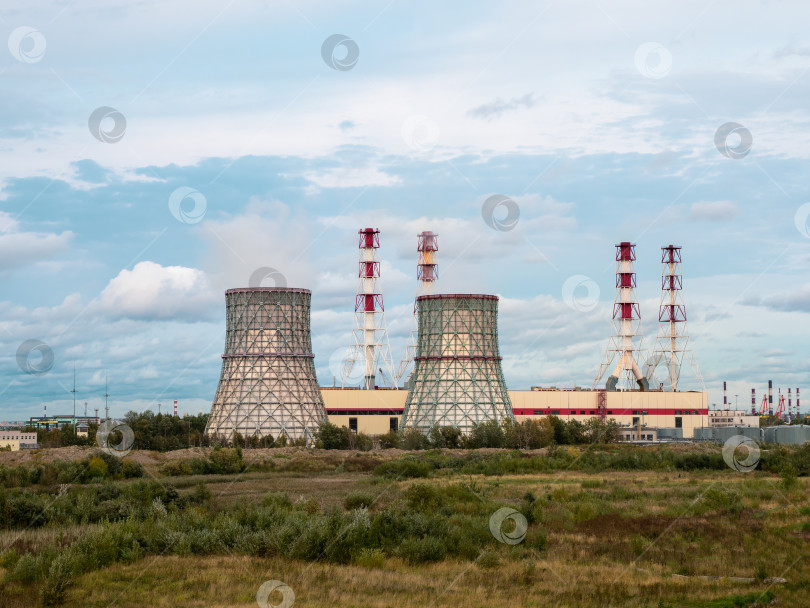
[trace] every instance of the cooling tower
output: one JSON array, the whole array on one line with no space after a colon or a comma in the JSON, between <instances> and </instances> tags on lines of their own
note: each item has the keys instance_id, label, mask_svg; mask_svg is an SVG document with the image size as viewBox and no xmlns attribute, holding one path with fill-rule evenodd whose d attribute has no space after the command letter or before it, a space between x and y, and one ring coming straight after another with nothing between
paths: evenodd
<instances>
[{"instance_id":1,"label":"cooling tower","mask_svg":"<svg viewBox=\"0 0 810 608\"><path fill-rule=\"evenodd\" d=\"M427 433L432 426L456 426L464 433L470 433L473 424L493 420L513 419L512 407L503 377L498 345L497 322L498 297L490 295L454 294L450 295L427 295L417 298L418 320L417 350L413 375L402 418L402 427L416 427Z\"/></svg>"},{"instance_id":2,"label":"cooling tower","mask_svg":"<svg viewBox=\"0 0 810 608\"><path fill-rule=\"evenodd\" d=\"M258 288L233 289L226 291L226 341L220 380L206 429L208 436L229 440L238 432L244 437L286 436L292 440L304 437L310 442L319 425L328 419L316 378L310 331L310 290L294 288Z\"/></svg>"}]
</instances>

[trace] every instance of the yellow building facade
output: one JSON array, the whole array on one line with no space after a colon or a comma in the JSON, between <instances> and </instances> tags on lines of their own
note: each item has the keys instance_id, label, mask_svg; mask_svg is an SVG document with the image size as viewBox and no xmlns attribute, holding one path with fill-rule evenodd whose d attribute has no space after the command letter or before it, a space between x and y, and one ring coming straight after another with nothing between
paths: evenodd
<instances>
[{"instance_id":1,"label":"yellow building facade","mask_svg":"<svg viewBox=\"0 0 810 608\"><path fill-rule=\"evenodd\" d=\"M555 415L563 419L583 422L603 412L607 419L612 419L625 429L624 438L632 431L642 430L642 440L645 434L642 429L673 428L682 429L683 438L693 438L695 428L708 427L708 395L704 392L623 391L619 392L566 389L534 389L518 391L508 391L516 420ZM407 394L407 390L392 390L388 389L366 390L322 387L321 391L329 420L334 424L371 435L379 435L399 428Z\"/></svg>"}]
</instances>

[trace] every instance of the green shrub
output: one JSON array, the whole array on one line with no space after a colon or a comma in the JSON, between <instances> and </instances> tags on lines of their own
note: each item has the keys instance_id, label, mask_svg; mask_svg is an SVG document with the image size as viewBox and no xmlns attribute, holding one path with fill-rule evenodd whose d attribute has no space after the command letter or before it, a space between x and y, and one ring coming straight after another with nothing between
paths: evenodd
<instances>
[{"instance_id":1,"label":"green shrub","mask_svg":"<svg viewBox=\"0 0 810 608\"><path fill-rule=\"evenodd\" d=\"M424 536L420 538L405 538L400 545L398 555L410 563L419 563L440 561L445 558L446 552L444 545L440 539L429 536Z\"/></svg>"},{"instance_id":2,"label":"green shrub","mask_svg":"<svg viewBox=\"0 0 810 608\"><path fill-rule=\"evenodd\" d=\"M89 461L87 466L88 470L88 474L91 479L99 478L103 479L107 477L109 471L107 464L100 456L94 456Z\"/></svg>"},{"instance_id":3,"label":"green shrub","mask_svg":"<svg viewBox=\"0 0 810 608\"><path fill-rule=\"evenodd\" d=\"M498 553L493 550L484 550L476 562L480 567L487 569L491 569L499 567L501 563Z\"/></svg>"},{"instance_id":4,"label":"green shrub","mask_svg":"<svg viewBox=\"0 0 810 608\"><path fill-rule=\"evenodd\" d=\"M370 569L383 567L385 563L385 554L380 548L363 548L357 556L355 560L356 564L362 567Z\"/></svg>"},{"instance_id":5,"label":"green shrub","mask_svg":"<svg viewBox=\"0 0 810 608\"><path fill-rule=\"evenodd\" d=\"M345 497L343 505L346 510L353 510L361 508L367 508L371 506L375 499L369 494L361 492L352 492Z\"/></svg>"},{"instance_id":6,"label":"green shrub","mask_svg":"<svg viewBox=\"0 0 810 608\"><path fill-rule=\"evenodd\" d=\"M374 469L374 475L395 478L424 478L430 475L432 468L429 464L409 459L398 459L384 462Z\"/></svg>"},{"instance_id":7,"label":"green shrub","mask_svg":"<svg viewBox=\"0 0 810 608\"><path fill-rule=\"evenodd\" d=\"M364 433L360 432L353 436L351 444L352 449L356 449L362 451L369 451L373 449L374 445L373 439L369 436Z\"/></svg>"},{"instance_id":8,"label":"green shrub","mask_svg":"<svg viewBox=\"0 0 810 608\"><path fill-rule=\"evenodd\" d=\"M323 422L316 433L316 446L323 449L332 450L341 450L350 449L350 444L352 440L351 431L346 427L340 427L329 422Z\"/></svg>"},{"instance_id":9,"label":"green shrub","mask_svg":"<svg viewBox=\"0 0 810 608\"><path fill-rule=\"evenodd\" d=\"M430 512L434 511L440 507L443 503L443 498L439 491L434 485L427 483L414 483L405 491L405 498L409 507L415 511Z\"/></svg>"},{"instance_id":10,"label":"green shrub","mask_svg":"<svg viewBox=\"0 0 810 608\"><path fill-rule=\"evenodd\" d=\"M402 432L401 448L408 450L424 450L430 448L430 442L427 436L415 427L409 427Z\"/></svg>"},{"instance_id":11,"label":"green shrub","mask_svg":"<svg viewBox=\"0 0 810 608\"><path fill-rule=\"evenodd\" d=\"M387 433L378 437L378 441L381 448L383 449L400 448L401 444L401 439L400 434L392 430Z\"/></svg>"}]
</instances>

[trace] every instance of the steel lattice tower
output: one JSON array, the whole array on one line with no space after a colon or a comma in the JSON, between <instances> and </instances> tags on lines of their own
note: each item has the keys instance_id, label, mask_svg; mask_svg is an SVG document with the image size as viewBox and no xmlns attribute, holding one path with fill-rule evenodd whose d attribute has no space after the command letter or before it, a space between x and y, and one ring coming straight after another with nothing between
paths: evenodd
<instances>
[{"instance_id":1,"label":"steel lattice tower","mask_svg":"<svg viewBox=\"0 0 810 608\"><path fill-rule=\"evenodd\" d=\"M418 335L414 369L402 419L402 427L416 427L426 433L434 426L454 426L469 434L474 424L492 420L514 419L510 400L503 377L499 352L497 326L497 296L457 294L453 295L428 295L417 298L418 318Z\"/></svg>"},{"instance_id":2,"label":"steel lattice tower","mask_svg":"<svg viewBox=\"0 0 810 608\"><path fill-rule=\"evenodd\" d=\"M420 296L431 294L435 282L438 278L438 235L429 231L425 231L418 235L417 252L417 286L411 328L406 350L405 356L401 362L397 371L396 384L408 371L416 354L418 330L418 314L416 301Z\"/></svg>"},{"instance_id":3,"label":"steel lattice tower","mask_svg":"<svg viewBox=\"0 0 810 608\"><path fill-rule=\"evenodd\" d=\"M613 331L602 363L593 383L594 390L618 356L618 361L612 373L608 378L605 386L607 390L638 388L642 390L648 390L648 383L638 366L635 353L641 351L641 323L640 310L636 292L635 253L635 245L627 242L616 245L616 292L613 310ZM638 347L633 343L636 336L640 338Z\"/></svg>"},{"instance_id":4,"label":"steel lattice tower","mask_svg":"<svg viewBox=\"0 0 810 608\"><path fill-rule=\"evenodd\" d=\"M681 268L681 247L669 245L662 248L662 294L659 309L659 326L656 344L650 359L647 363L645 376L651 384L663 386L666 390L677 391L682 366L685 359L692 370L700 386L701 390L705 389L701 373L690 345L685 302L683 295L683 282ZM662 366L666 371L663 382L656 379L656 373ZM724 392L724 407L726 401Z\"/></svg>"},{"instance_id":5,"label":"steel lattice tower","mask_svg":"<svg viewBox=\"0 0 810 608\"><path fill-rule=\"evenodd\" d=\"M375 388L375 379L378 363L386 367L394 388L396 388L396 380L385 321L383 299L379 287L380 269L379 246L379 229L366 228L359 231L359 256L358 289L356 299L351 349L344 366L342 382L344 388L356 362L362 361L364 369L364 378L362 388L370 390Z\"/></svg>"},{"instance_id":6,"label":"steel lattice tower","mask_svg":"<svg viewBox=\"0 0 810 608\"><path fill-rule=\"evenodd\" d=\"M306 438L309 444L320 424L328 419L317 382L310 333L310 309L311 291L303 289L258 287L226 290L226 341L220 380L206 429L207 435L229 441L238 433L245 437L287 436L291 440Z\"/></svg>"}]
</instances>

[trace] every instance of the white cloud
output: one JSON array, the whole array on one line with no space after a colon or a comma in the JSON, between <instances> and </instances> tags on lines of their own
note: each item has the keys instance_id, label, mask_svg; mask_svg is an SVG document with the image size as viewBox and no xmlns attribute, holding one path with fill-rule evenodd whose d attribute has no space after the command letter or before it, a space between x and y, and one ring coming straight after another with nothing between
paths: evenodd
<instances>
[{"instance_id":1,"label":"white cloud","mask_svg":"<svg viewBox=\"0 0 810 608\"><path fill-rule=\"evenodd\" d=\"M715 222L726 221L732 219L738 215L739 211L737 204L731 201L705 201L693 203L690 208L690 219L694 221L710 221Z\"/></svg>"},{"instance_id":2,"label":"white cloud","mask_svg":"<svg viewBox=\"0 0 810 608\"><path fill-rule=\"evenodd\" d=\"M123 269L105 288L100 297L100 308L112 316L139 318L168 319L195 321L202 315L209 315L216 299L204 272L197 269L178 266L165 266L149 261L139 262L132 270Z\"/></svg>"},{"instance_id":3,"label":"white cloud","mask_svg":"<svg viewBox=\"0 0 810 608\"><path fill-rule=\"evenodd\" d=\"M53 257L66 250L74 235L72 231L64 231L60 233L20 232L19 222L8 214L0 211L0 272L24 267Z\"/></svg>"}]
</instances>

